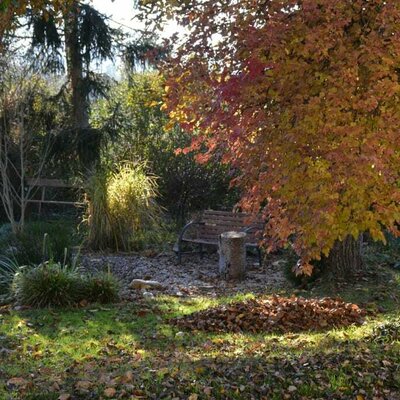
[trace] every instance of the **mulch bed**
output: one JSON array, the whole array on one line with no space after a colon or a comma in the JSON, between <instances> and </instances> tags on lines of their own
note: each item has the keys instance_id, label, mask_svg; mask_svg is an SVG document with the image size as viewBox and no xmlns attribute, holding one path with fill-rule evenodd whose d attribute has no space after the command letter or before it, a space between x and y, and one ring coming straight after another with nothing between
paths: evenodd
<instances>
[{"instance_id":1,"label":"mulch bed","mask_svg":"<svg viewBox=\"0 0 400 400\"><path fill-rule=\"evenodd\" d=\"M362 325L367 312L355 304L345 302L340 299L327 298L317 299L307 299L299 297L286 298L286 297L275 296L267 299L252 299L220 306L200 311L183 317L170 319L170 323L184 329L212 332L250 332L254 333L273 332L279 333L309 331L317 331L354 325Z\"/></svg>"}]
</instances>

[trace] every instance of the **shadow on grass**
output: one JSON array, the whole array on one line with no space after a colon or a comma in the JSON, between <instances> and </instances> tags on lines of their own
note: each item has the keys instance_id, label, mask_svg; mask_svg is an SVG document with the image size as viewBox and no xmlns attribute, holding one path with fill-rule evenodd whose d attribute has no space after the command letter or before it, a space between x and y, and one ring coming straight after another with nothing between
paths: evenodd
<instances>
[{"instance_id":1,"label":"shadow on grass","mask_svg":"<svg viewBox=\"0 0 400 400\"><path fill-rule=\"evenodd\" d=\"M399 346L377 346L350 340L336 342L337 347L319 352L294 354L290 348L279 350L279 354L273 354L266 348L250 348L241 354L207 356L198 351L192 352L184 348L171 348L162 352L153 352L150 359L131 360L125 355L120 363L99 361L88 369L86 363L77 364L69 371L68 380L61 384L62 391L72 394L74 399L100 399L107 385L99 381L100 376L108 375L114 381L113 385L118 393L127 393L122 398L130 398L133 393L137 398L154 399L187 399L191 396L198 399L304 399L353 399L362 392L366 398L379 397L385 399L396 399L400 389L400 374L397 367ZM37 385L33 390L36 397L20 397L26 399L48 399L51 394L47 393L46 386ZM84 392L77 390L75 384L82 377L92 383L90 390ZM128 386L122 378L127 371L131 372Z\"/></svg>"},{"instance_id":2,"label":"shadow on grass","mask_svg":"<svg viewBox=\"0 0 400 400\"><path fill-rule=\"evenodd\" d=\"M340 296L349 301L385 307L386 314L377 315L372 322L360 327L351 327L321 332L307 332L283 335L273 334L214 334L202 332L188 332L178 333L178 329L168 324L168 318L189 313L215 305L248 297L242 295L231 298L209 299L205 298L181 299L164 296L142 304L133 303L108 306L93 305L84 309L52 310L29 310L1 316L0 345L15 351L5 355L4 363L0 368L0 382L15 376L36 376L32 397L14 397L23 399L52 400L54 394L48 392L49 383L55 377L60 380L61 390L74 394L73 399L100 398L105 385L97 380L105 373L118 377L129 369L133 371L132 385L136 388L138 397L153 399L172 398L187 398L195 392L200 398L231 399L283 399L287 394L294 398L353 398L358 390L365 390L368 396L397 399L390 394L400 390L400 374L398 367L400 348L399 342L388 345L380 345L368 340L373 324L382 319L395 316L398 309L399 278L395 273L388 281L370 281L351 286L343 285L339 291L334 288L317 289L313 292L297 293L307 297ZM87 379L94 383L89 395L76 391L75 384L80 379ZM0 390L0 397L10 389ZM123 384L118 382L117 389L122 390Z\"/></svg>"}]
</instances>

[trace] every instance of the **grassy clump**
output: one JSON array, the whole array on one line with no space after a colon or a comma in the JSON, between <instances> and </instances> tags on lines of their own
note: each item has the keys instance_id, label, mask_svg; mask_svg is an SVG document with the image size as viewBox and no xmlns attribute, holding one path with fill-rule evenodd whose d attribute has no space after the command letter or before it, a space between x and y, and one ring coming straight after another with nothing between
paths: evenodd
<instances>
[{"instance_id":1,"label":"grassy clump","mask_svg":"<svg viewBox=\"0 0 400 400\"><path fill-rule=\"evenodd\" d=\"M36 267L23 269L15 275L13 286L14 295L17 300L21 304L39 308L48 307L62 307L74 305L82 299L84 289L80 275L73 269L54 262L45 262Z\"/></svg>"},{"instance_id":2,"label":"grassy clump","mask_svg":"<svg viewBox=\"0 0 400 400\"><path fill-rule=\"evenodd\" d=\"M142 237L145 230L157 231L161 225L160 221L161 211L155 200L157 196L157 186L155 177L147 175L143 164L124 163L113 172L106 169L101 169L91 177L87 186L88 206L86 220L88 224L88 245L94 249L108 249L128 251L135 247L135 240Z\"/></svg>"},{"instance_id":3,"label":"grassy clump","mask_svg":"<svg viewBox=\"0 0 400 400\"><path fill-rule=\"evenodd\" d=\"M13 285L13 292L17 301L21 304L37 308L54 307L67 307L75 305L84 300L91 302L109 303L118 300L118 284L114 277L110 274L106 274L90 276L82 275L74 268L50 261L31 268L25 267L15 274Z\"/></svg>"},{"instance_id":4,"label":"grassy clump","mask_svg":"<svg viewBox=\"0 0 400 400\"><path fill-rule=\"evenodd\" d=\"M9 290L14 278L14 275L18 272L19 266L17 262L7 257L2 256L0 259L0 295L5 295L9 294Z\"/></svg>"},{"instance_id":5,"label":"grassy clump","mask_svg":"<svg viewBox=\"0 0 400 400\"><path fill-rule=\"evenodd\" d=\"M118 282L112 274L103 272L96 275L86 277L84 284L85 292L85 299L90 302L107 303L112 303L118 300L118 292L119 286Z\"/></svg>"}]
</instances>

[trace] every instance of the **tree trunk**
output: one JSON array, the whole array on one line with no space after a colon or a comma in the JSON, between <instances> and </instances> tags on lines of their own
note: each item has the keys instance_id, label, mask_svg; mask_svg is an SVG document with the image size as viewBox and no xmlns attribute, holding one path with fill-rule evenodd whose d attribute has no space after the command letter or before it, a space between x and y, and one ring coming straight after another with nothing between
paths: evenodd
<instances>
[{"instance_id":1,"label":"tree trunk","mask_svg":"<svg viewBox=\"0 0 400 400\"><path fill-rule=\"evenodd\" d=\"M246 232L236 232L232 231L230 232L225 232L220 235L219 242L219 271L221 276L225 279L230 279L239 280L244 278L246 265Z\"/></svg>"},{"instance_id":2,"label":"tree trunk","mask_svg":"<svg viewBox=\"0 0 400 400\"><path fill-rule=\"evenodd\" d=\"M88 106L86 91L84 86L83 71L83 62L81 52L81 46L79 41L78 28L78 23L79 7L78 3L74 3L64 17L65 39L65 46L67 62L67 74L71 87L72 99L71 97L72 111L72 124L75 129L84 129L89 127Z\"/></svg>"},{"instance_id":3,"label":"tree trunk","mask_svg":"<svg viewBox=\"0 0 400 400\"><path fill-rule=\"evenodd\" d=\"M330 252L329 256L322 259L321 262L323 269L334 278L346 279L356 276L363 271L364 267L361 250L362 246L362 234L356 241L350 234L342 241L337 241Z\"/></svg>"}]
</instances>

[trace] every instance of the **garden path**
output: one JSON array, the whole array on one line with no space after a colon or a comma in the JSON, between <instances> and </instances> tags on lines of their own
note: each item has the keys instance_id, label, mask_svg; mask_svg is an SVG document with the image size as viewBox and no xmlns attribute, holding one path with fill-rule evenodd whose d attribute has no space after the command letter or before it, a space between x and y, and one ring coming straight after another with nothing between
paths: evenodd
<instances>
[{"instance_id":1,"label":"garden path","mask_svg":"<svg viewBox=\"0 0 400 400\"><path fill-rule=\"evenodd\" d=\"M153 257L147 257L137 254L86 254L82 256L82 267L90 271L101 270L105 271L110 270L122 283L122 289L121 294L124 299L133 299L144 294L137 290L129 289L129 283L134 279L156 280L165 286L163 293L177 296L204 295L215 297L244 292L263 293L288 288L289 284L285 276L284 269L285 260L279 257L266 262L261 268L254 257L248 257L246 279L240 282L227 282L221 279L218 274L218 254L206 254L202 260L196 255L185 257L181 265L177 264L175 255L171 252L159 254ZM149 290L153 295L157 292Z\"/></svg>"}]
</instances>

